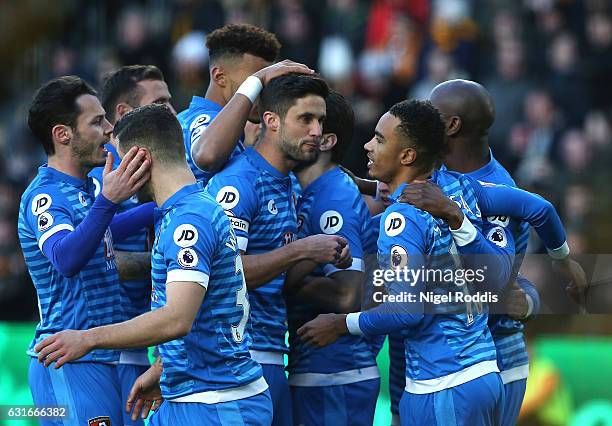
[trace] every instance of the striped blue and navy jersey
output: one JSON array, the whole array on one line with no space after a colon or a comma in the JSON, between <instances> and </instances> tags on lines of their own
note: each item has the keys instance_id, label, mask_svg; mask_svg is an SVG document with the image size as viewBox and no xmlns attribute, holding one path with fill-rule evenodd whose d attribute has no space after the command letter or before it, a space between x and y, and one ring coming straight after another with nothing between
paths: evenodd
<instances>
[{"instance_id":1,"label":"striped blue and navy jersey","mask_svg":"<svg viewBox=\"0 0 612 426\"><path fill-rule=\"evenodd\" d=\"M128 320L137 316L150 310L150 301L151 285L150 280L140 280L138 281L121 281L121 307L125 314L121 321ZM128 252L145 252L150 251L150 230L144 227L142 232L135 233L125 238L123 241L113 243L116 250ZM100 192L102 188L104 167L96 167L89 174L93 181L95 188L94 195L97 196ZM120 204L117 213L122 213L131 209L141 204L136 194ZM113 153L113 170L117 168L120 163L120 160L116 150L111 144L106 144L106 150Z\"/></svg>"},{"instance_id":2,"label":"striped blue and navy jersey","mask_svg":"<svg viewBox=\"0 0 612 426\"><path fill-rule=\"evenodd\" d=\"M296 239L297 231L296 198L293 193L290 177L281 173L271 165L253 148L247 148L244 153L233 159L227 167L215 175L208 183L207 190L225 210L236 233L239 248L247 255L266 253L290 243ZM282 273L257 289L249 291L251 306L251 324L253 343L252 350L271 352L286 352L285 335L287 330L286 321L286 308L282 293L286 273Z\"/></svg>"},{"instance_id":3,"label":"striped blue and navy jersey","mask_svg":"<svg viewBox=\"0 0 612 426\"><path fill-rule=\"evenodd\" d=\"M498 356L498 364L501 371L507 370L528 364L528 356L526 346L522 332L524 328L523 323L513 319L506 315L492 315L489 319L489 326L496 345ZM513 234L516 254L511 282L516 278L526 251L529 235L529 226L526 222L506 216L493 216L484 218L483 233L487 234L497 227L503 227ZM488 164L477 170L467 174L469 176L481 182L506 185L516 187L514 180L501 164L491 154L491 158Z\"/></svg>"},{"instance_id":4,"label":"striped blue and navy jersey","mask_svg":"<svg viewBox=\"0 0 612 426\"><path fill-rule=\"evenodd\" d=\"M196 282L206 288L206 294L189 333L183 337L158 346L164 366L161 381L162 394L167 400L195 393L235 388L252 382L262 376L261 366L250 358L249 349L251 339L247 326L249 315L249 302L242 266L235 235L224 212L204 190L200 183L185 186L169 198L156 212L156 237L152 254L152 309L157 309L166 305L166 286L173 282Z\"/></svg>"},{"instance_id":5,"label":"striped blue and navy jersey","mask_svg":"<svg viewBox=\"0 0 612 426\"><path fill-rule=\"evenodd\" d=\"M497 371L495 349L487 324L487 304L464 303L455 299L447 303L419 308L418 303L410 307L410 314L404 310L411 304L392 306L386 303L375 309L361 313L359 320L360 329L367 334L404 330L407 391L415 393L425 393L457 385L468 376L470 380L493 371ZM454 271L462 267L452 254L454 243L450 231L445 223L410 205L394 202L383 214L380 224L378 244L378 253L381 270L406 266L411 270ZM447 195L459 197L464 203L464 213L477 228L481 225L473 189L469 180L462 177L445 176L445 179L435 179ZM473 295L479 287L469 282L460 287L455 280L440 280L439 276L432 280L416 282L414 286L391 283L390 293L395 295L398 289L415 294L418 302L420 293L443 295L464 290ZM428 380L445 377L436 384L441 388L432 389L428 384ZM392 198L396 200L404 186L394 193Z\"/></svg>"},{"instance_id":6,"label":"striped blue and navy jersey","mask_svg":"<svg viewBox=\"0 0 612 426\"><path fill-rule=\"evenodd\" d=\"M193 158L192 153L193 146L199 141L202 134L222 109L222 106L202 97L194 96L188 108L177 115L177 118L182 126L186 155L187 162L197 180L206 185L211 178L216 173L203 170L197 166ZM238 142L228 161L244 151L242 137Z\"/></svg>"},{"instance_id":7,"label":"striped blue and navy jersey","mask_svg":"<svg viewBox=\"0 0 612 426\"><path fill-rule=\"evenodd\" d=\"M88 329L121 321L119 281L115 263L111 231L107 229L104 236L90 261L74 276L66 277L54 268L51 262L42 251L43 243L55 233L65 230L72 231L83 221L94 201L94 187L91 180L81 180L65 174L45 165L39 168L38 174L25 191L21 199L18 224L18 233L26 264L37 292L40 320L36 328L35 336L27 352L30 356L36 356L33 349L36 344L49 335L67 329ZM95 350L78 360L83 361L118 362L119 352L111 350Z\"/></svg>"},{"instance_id":8,"label":"striped blue and navy jersey","mask_svg":"<svg viewBox=\"0 0 612 426\"><path fill-rule=\"evenodd\" d=\"M304 189L298 211L298 220L300 227L298 234L299 238L320 234L340 235L348 241L354 263L348 269L364 272L365 268L366 255L374 256L376 252L376 240L369 210L352 179L338 167L334 167L317 178ZM302 300L290 300L288 309L290 350L288 370L290 374L309 373L334 373L376 365L375 356L368 341L362 336L343 336L336 342L323 348L316 348L311 345L304 345L297 334L297 328L316 317L320 309ZM331 263L317 268L312 275L329 276L339 271ZM361 294L362 282L353 283Z\"/></svg>"}]
</instances>

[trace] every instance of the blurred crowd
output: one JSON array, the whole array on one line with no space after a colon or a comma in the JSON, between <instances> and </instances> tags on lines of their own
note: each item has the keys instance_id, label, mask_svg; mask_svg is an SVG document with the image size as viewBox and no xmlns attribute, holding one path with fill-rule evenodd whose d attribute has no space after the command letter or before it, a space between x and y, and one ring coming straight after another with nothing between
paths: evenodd
<instances>
[{"instance_id":1,"label":"blurred crowd","mask_svg":"<svg viewBox=\"0 0 612 426\"><path fill-rule=\"evenodd\" d=\"M393 103L408 98L425 98L437 83L454 78L468 78L484 84L494 98L497 114L490 138L496 158L510 170L519 185L551 199L561 213L573 253L605 253L612 234L608 213L612 209L611 165L612 71L612 3L605 0L179 0L104 1L64 0L53 2L39 1L0 4L0 34L4 45L0 50L0 148L3 154L0 159L0 309L2 319L37 319L34 293L22 260L16 234L16 221L19 196L44 159L44 152L26 127L27 108L33 92L41 83L59 75L78 74L97 86L106 72L126 64L155 64L165 73L177 112L187 107L192 94L203 95L208 83L208 53L205 47L205 34L227 23L248 22L275 32L283 45L281 56L305 63L318 71L353 103L357 120L354 143L343 164L364 177L366 159L361 145L371 138L377 120ZM541 250L535 242L530 250Z\"/></svg>"}]
</instances>

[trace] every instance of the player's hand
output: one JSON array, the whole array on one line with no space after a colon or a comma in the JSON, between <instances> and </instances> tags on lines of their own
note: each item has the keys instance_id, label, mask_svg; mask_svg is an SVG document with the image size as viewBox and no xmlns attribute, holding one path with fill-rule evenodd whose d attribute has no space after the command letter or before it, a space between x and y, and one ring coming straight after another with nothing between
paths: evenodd
<instances>
[{"instance_id":1,"label":"player's hand","mask_svg":"<svg viewBox=\"0 0 612 426\"><path fill-rule=\"evenodd\" d=\"M348 244L346 240L342 237L335 235L317 234L298 240L293 243L299 246L298 251L303 258L304 259L309 259L320 264L325 264L329 263L334 264L342 259L343 250Z\"/></svg>"},{"instance_id":2,"label":"player's hand","mask_svg":"<svg viewBox=\"0 0 612 426\"><path fill-rule=\"evenodd\" d=\"M349 333L346 324L346 315L342 314L331 314L320 314L314 319L305 324L297 330L299 336L304 343L319 347L324 347L334 342L343 335Z\"/></svg>"},{"instance_id":3,"label":"player's hand","mask_svg":"<svg viewBox=\"0 0 612 426\"><path fill-rule=\"evenodd\" d=\"M314 71L305 65L287 59L280 62L276 63L264 68L253 74L255 76L259 78L264 86L276 77L290 73L312 74Z\"/></svg>"},{"instance_id":4,"label":"player's hand","mask_svg":"<svg viewBox=\"0 0 612 426\"><path fill-rule=\"evenodd\" d=\"M399 200L401 202L410 204L418 208L446 221L452 229L458 229L461 225L463 221L463 213L458 205L447 197L442 191L439 186L434 183L427 181L416 181L406 186L403 190Z\"/></svg>"},{"instance_id":5,"label":"player's hand","mask_svg":"<svg viewBox=\"0 0 612 426\"><path fill-rule=\"evenodd\" d=\"M131 419L135 422L138 418L138 414L143 419L147 418L151 410L156 411L163 401L160 386L160 379L162 371L161 365L156 362L146 371L142 375L138 377L133 385L127 398L125 409L127 413L131 413Z\"/></svg>"},{"instance_id":6,"label":"player's hand","mask_svg":"<svg viewBox=\"0 0 612 426\"><path fill-rule=\"evenodd\" d=\"M527 295L518 285L515 280L507 294L506 305L507 315L516 320L521 320L526 318L529 310L529 304L527 299Z\"/></svg>"},{"instance_id":7,"label":"player's hand","mask_svg":"<svg viewBox=\"0 0 612 426\"><path fill-rule=\"evenodd\" d=\"M46 368L53 362L57 362L54 367L57 369L66 363L80 358L90 352L93 348L91 340L87 338L86 330L64 330L46 338L36 345L34 349L38 354L38 361L43 363Z\"/></svg>"},{"instance_id":8,"label":"player's hand","mask_svg":"<svg viewBox=\"0 0 612 426\"><path fill-rule=\"evenodd\" d=\"M345 269L349 268L352 264L352 257L348 243L347 244L344 248L343 248L338 257L337 261L336 261L332 263L336 268L341 269Z\"/></svg>"},{"instance_id":9,"label":"player's hand","mask_svg":"<svg viewBox=\"0 0 612 426\"><path fill-rule=\"evenodd\" d=\"M136 193L146 182L150 177L150 170L151 162L148 152L144 149L140 149L137 147L132 147L124 156L120 164L116 170L112 170L113 160L113 155L109 152L107 155L106 164L104 168L102 193L107 199L116 204L120 203L128 199Z\"/></svg>"},{"instance_id":10,"label":"player's hand","mask_svg":"<svg viewBox=\"0 0 612 426\"><path fill-rule=\"evenodd\" d=\"M588 283L586 278L586 274L581 265L569 256L562 260L553 260L553 269L564 277L570 281L566 289L567 294L578 304L581 313L586 313L586 296L588 289Z\"/></svg>"}]
</instances>

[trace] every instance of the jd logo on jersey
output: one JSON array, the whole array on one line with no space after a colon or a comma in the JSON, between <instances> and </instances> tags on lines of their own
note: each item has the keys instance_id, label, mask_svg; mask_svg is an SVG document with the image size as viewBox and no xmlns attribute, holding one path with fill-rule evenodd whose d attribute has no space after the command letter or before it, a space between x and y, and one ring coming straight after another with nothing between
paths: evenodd
<instances>
[{"instance_id":1,"label":"jd logo on jersey","mask_svg":"<svg viewBox=\"0 0 612 426\"><path fill-rule=\"evenodd\" d=\"M189 247L195 245L198 239L198 233L196 229L193 225L189 224L182 224L176 228L173 234L173 238L175 243L180 247Z\"/></svg>"},{"instance_id":2,"label":"jd logo on jersey","mask_svg":"<svg viewBox=\"0 0 612 426\"><path fill-rule=\"evenodd\" d=\"M240 199L240 195L236 187L230 186L226 186L221 188L218 193L216 197L216 201L226 210L234 208L238 203Z\"/></svg>"},{"instance_id":3,"label":"jd logo on jersey","mask_svg":"<svg viewBox=\"0 0 612 426\"><path fill-rule=\"evenodd\" d=\"M274 200L270 200L268 203L268 210L271 214L276 215L278 212L278 210Z\"/></svg>"},{"instance_id":4,"label":"jd logo on jersey","mask_svg":"<svg viewBox=\"0 0 612 426\"><path fill-rule=\"evenodd\" d=\"M328 210L322 214L319 223L319 225L325 234L334 234L338 232L342 228L343 224L343 220L342 216L339 212L332 210Z\"/></svg>"},{"instance_id":5,"label":"jd logo on jersey","mask_svg":"<svg viewBox=\"0 0 612 426\"><path fill-rule=\"evenodd\" d=\"M385 233L389 236L393 237L398 235L404 230L405 224L405 220L403 216L396 212L392 212L394 213L389 214L385 220Z\"/></svg>"},{"instance_id":6,"label":"jd logo on jersey","mask_svg":"<svg viewBox=\"0 0 612 426\"><path fill-rule=\"evenodd\" d=\"M36 216L48 210L52 202L51 197L47 194L39 194L33 198L32 203L32 213Z\"/></svg>"}]
</instances>

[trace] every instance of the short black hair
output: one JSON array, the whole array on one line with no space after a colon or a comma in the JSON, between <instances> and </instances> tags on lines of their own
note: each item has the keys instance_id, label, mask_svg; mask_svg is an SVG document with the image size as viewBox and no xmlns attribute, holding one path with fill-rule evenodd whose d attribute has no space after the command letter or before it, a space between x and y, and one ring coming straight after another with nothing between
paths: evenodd
<instances>
[{"instance_id":1,"label":"short black hair","mask_svg":"<svg viewBox=\"0 0 612 426\"><path fill-rule=\"evenodd\" d=\"M323 125L323 133L332 133L336 135L337 139L336 145L332 149L331 154L331 161L338 164L341 162L348 147L352 142L355 118L353 109L347 100L338 92L331 90L326 100L326 118Z\"/></svg>"},{"instance_id":2,"label":"short black hair","mask_svg":"<svg viewBox=\"0 0 612 426\"><path fill-rule=\"evenodd\" d=\"M118 140L118 144L125 153L134 146L147 148L155 160L166 164L181 163L186 163L182 129L176 117L166 105L151 104L134 109L123 116L117 123L114 129L114 134Z\"/></svg>"},{"instance_id":3,"label":"short black hair","mask_svg":"<svg viewBox=\"0 0 612 426\"><path fill-rule=\"evenodd\" d=\"M445 146L445 127L441 116L439 112L430 101L414 100L406 100L396 104L390 109L389 113L398 118L400 122L395 130L401 136L403 136L402 141L405 147L410 147L416 150L417 156L414 166L424 171L434 166L435 162L442 157Z\"/></svg>"},{"instance_id":4,"label":"short black hair","mask_svg":"<svg viewBox=\"0 0 612 426\"><path fill-rule=\"evenodd\" d=\"M269 111L276 113L283 119L290 108L295 104L298 99L311 95L316 95L326 99L329 93L329 88L326 82L318 76L295 73L291 73L274 78L266 84L260 94L258 107L260 115L263 117L264 112Z\"/></svg>"},{"instance_id":5,"label":"short black hair","mask_svg":"<svg viewBox=\"0 0 612 426\"><path fill-rule=\"evenodd\" d=\"M106 76L103 83L100 96L102 105L106 112L106 116L109 122L114 123L116 118L115 111L117 104L124 102L134 108L138 107L142 96L142 92L138 86L138 83L145 80L153 80L164 81L164 76L160 69L153 65L129 65L120 68Z\"/></svg>"},{"instance_id":6,"label":"short black hair","mask_svg":"<svg viewBox=\"0 0 612 426\"><path fill-rule=\"evenodd\" d=\"M46 83L38 89L29 108L28 125L33 134L40 140L47 155L53 155L55 151L51 132L54 126L60 124L69 126L75 130L78 117L81 111L75 100L82 95L88 94L96 96L97 94L93 87L78 76L71 75L56 78Z\"/></svg>"},{"instance_id":7,"label":"short black hair","mask_svg":"<svg viewBox=\"0 0 612 426\"><path fill-rule=\"evenodd\" d=\"M281 47L280 43L275 35L261 28L247 24L230 24L216 30L207 35L206 40L206 46L209 51L210 64L212 64L221 58L228 57L238 57L247 53L263 59L269 62L274 62L277 58Z\"/></svg>"}]
</instances>

